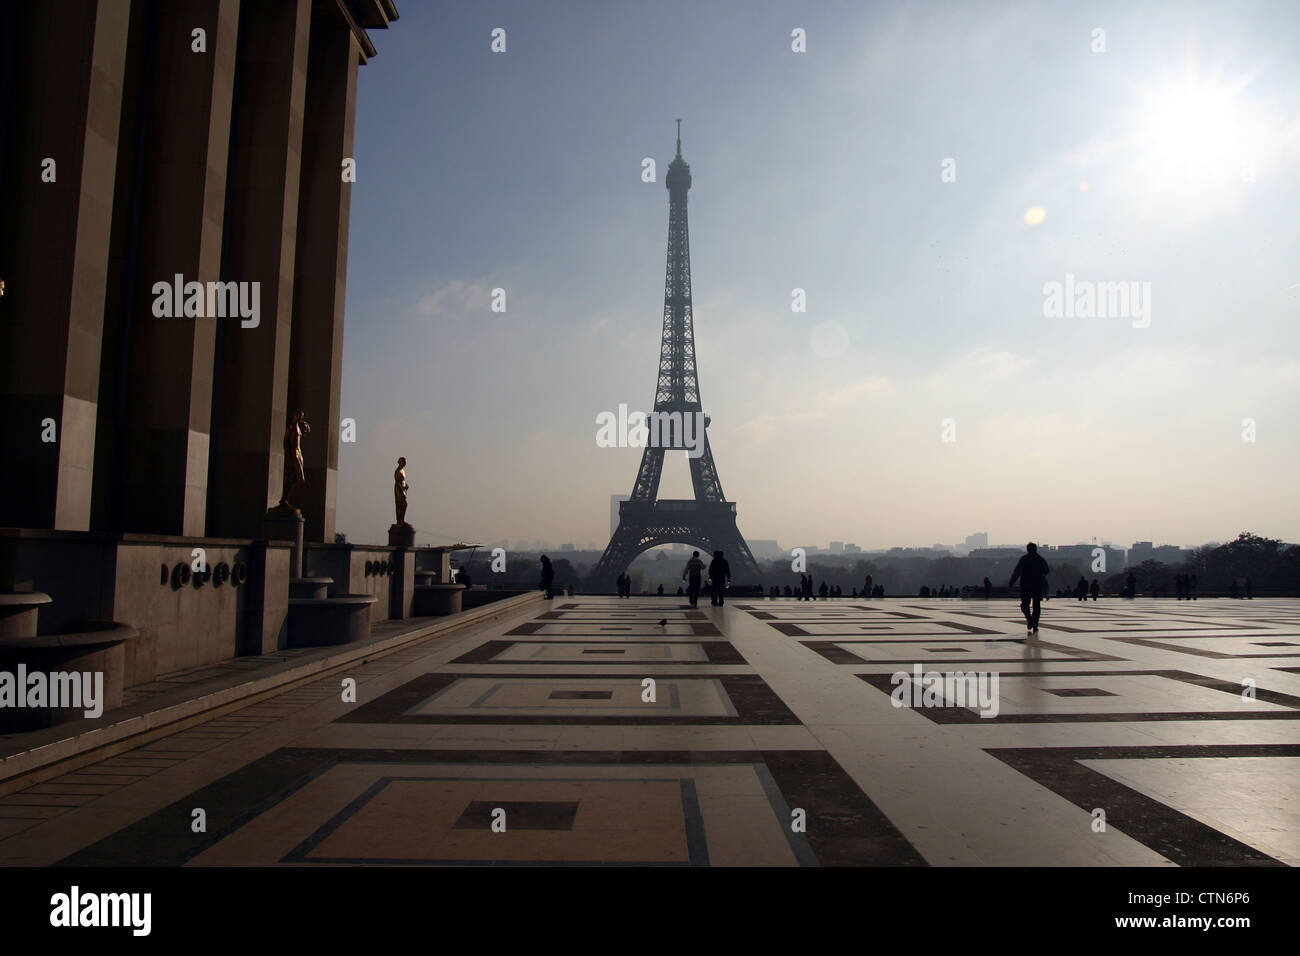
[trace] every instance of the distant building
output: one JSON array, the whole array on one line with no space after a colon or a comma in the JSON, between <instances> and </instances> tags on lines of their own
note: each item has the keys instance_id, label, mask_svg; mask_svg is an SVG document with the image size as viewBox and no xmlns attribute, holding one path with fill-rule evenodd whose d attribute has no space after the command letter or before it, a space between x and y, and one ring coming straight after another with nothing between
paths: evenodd
<instances>
[{"instance_id":1,"label":"distant building","mask_svg":"<svg viewBox=\"0 0 1300 956\"><path fill-rule=\"evenodd\" d=\"M1171 545L1154 546L1151 541L1140 541L1134 543L1129 550L1127 557L1128 566L1136 566L1146 561L1151 560L1170 565L1182 563L1190 556L1190 550Z\"/></svg>"},{"instance_id":2,"label":"distant building","mask_svg":"<svg viewBox=\"0 0 1300 956\"><path fill-rule=\"evenodd\" d=\"M967 557L974 559L999 560L1011 557L1017 557L1025 552L1023 546L994 546L996 547L973 549Z\"/></svg>"},{"instance_id":3,"label":"distant building","mask_svg":"<svg viewBox=\"0 0 1300 956\"><path fill-rule=\"evenodd\" d=\"M772 560L785 557L786 553L781 547L778 541L774 539L747 539L747 543L753 556L759 560Z\"/></svg>"},{"instance_id":4,"label":"distant building","mask_svg":"<svg viewBox=\"0 0 1300 956\"><path fill-rule=\"evenodd\" d=\"M966 536L964 543L968 549L987 548L989 543L988 532L979 532Z\"/></svg>"},{"instance_id":5,"label":"distant building","mask_svg":"<svg viewBox=\"0 0 1300 956\"><path fill-rule=\"evenodd\" d=\"M893 547L882 553L889 557L920 557L933 558L937 554L948 553L941 545L938 553L935 548L925 547L926 548L906 547Z\"/></svg>"},{"instance_id":6,"label":"distant building","mask_svg":"<svg viewBox=\"0 0 1300 956\"><path fill-rule=\"evenodd\" d=\"M1125 568L1125 555L1124 550L1104 545L1077 544L1073 545L1053 546L1045 545L1040 547L1040 552L1051 567L1055 568L1062 564L1071 564L1085 574L1113 574ZM1093 563L1104 556L1104 564L1094 572Z\"/></svg>"},{"instance_id":7,"label":"distant building","mask_svg":"<svg viewBox=\"0 0 1300 956\"><path fill-rule=\"evenodd\" d=\"M846 543L844 546L844 553L849 554L856 554L861 553L861 548L853 543Z\"/></svg>"},{"instance_id":8,"label":"distant building","mask_svg":"<svg viewBox=\"0 0 1300 956\"><path fill-rule=\"evenodd\" d=\"M842 554L844 550L844 543L841 541L831 541L829 544L829 553L834 554Z\"/></svg>"}]
</instances>

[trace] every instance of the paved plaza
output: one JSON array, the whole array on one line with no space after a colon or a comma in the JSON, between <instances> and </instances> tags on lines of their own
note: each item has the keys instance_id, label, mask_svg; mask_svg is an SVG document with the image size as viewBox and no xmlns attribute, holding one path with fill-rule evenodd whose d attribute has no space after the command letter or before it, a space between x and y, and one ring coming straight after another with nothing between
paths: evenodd
<instances>
[{"instance_id":1,"label":"paved plaza","mask_svg":"<svg viewBox=\"0 0 1300 956\"><path fill-rule=\"evenodd\" d=\"M0 865L305 865L391 864L876 865L1272 866L1300 864L1300 600L1048 601L1039 640L1027 640L1015 602L905 599L862 601L737 600L723 608L689 608L681 598L559 598L314 679L192 727L0 797ZM917 663L924 672L998 673L996 717L946 699L921 707L894 707L897 671L911 683ZM341 699L344 678L356 680L356 702Z\"/></svg>"}]
</instances>

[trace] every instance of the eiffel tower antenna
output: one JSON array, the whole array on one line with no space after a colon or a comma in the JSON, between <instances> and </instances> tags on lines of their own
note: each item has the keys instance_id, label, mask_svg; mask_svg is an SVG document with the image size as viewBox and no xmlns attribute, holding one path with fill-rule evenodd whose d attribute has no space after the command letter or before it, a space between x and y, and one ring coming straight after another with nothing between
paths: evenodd
<instances>
[{"instance_id":1,"label":"eiffel tower antenna","mask_svg":"<svg viewBox=\"0 0 1300 956\"><path fill-rule=\"evenodd\" d=\"M614 581L642 551L665 543L684 542L706 552L722 549L733 570L733 580L741 584L758 584L762 575L736 524L736 505L724 496L712 455L700 395L695 356L687 210L687 194L691 185L690 168L681 155L680 122L678 118L677 153L664 178L670 197L665 289L660 357L650 435L630 497L620 505L619 523L605 551L589 577L587 591L613 590ZM658 499L658 493L665 451L691 449L696 456L688 456L694 499ZM694 436L687 429L699 424Z\"/></svg>"}]
</instances>

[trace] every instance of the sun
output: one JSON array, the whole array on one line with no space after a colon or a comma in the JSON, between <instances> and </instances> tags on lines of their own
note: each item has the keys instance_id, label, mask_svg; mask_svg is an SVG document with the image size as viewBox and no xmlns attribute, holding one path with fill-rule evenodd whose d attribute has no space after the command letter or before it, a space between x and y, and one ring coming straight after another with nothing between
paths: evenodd
<instances>
[{"instance_id":1,"label":"sun","mask_svg":"<svg viewBox=\"0 0 1300 956\"><path fill-rule=\"evenodd\" d=\"M1275 130L1262 108L1247 95L1248 77L1226 78L1220 70L1206 70L1190 64L1177 73L1166 72L1136 87L1133 104L1127 113L1124 161L1129 164L1140 192L1149 205L1176 205L1191 213L1210 213L1234 201L1254 178L1256 167Z\"/></svg>"},{"instance_id":2,"label":"sun","mask_svg":"<svg viewBox=\"0 0 1300 956\"><path fill-rule=\"evenodd\" d=\"M1143 143L1146 161L1162 174L1188 185L1204 185L1217 178L1235 173L1234 165L1249 137L1244 117L1232 90L1215 79L1192 76L1145 91L1143 108L1145 124Z\"/></svg>"}]
</instances>

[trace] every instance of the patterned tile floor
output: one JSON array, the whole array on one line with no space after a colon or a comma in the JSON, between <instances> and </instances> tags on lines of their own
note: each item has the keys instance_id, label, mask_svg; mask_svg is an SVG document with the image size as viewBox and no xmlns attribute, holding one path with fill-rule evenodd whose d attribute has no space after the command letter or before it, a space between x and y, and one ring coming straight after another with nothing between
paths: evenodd
<instances>
[{"instance_id":1,"label":"patterned tile floor","mask_svg":"<svg viewBox=\"0 0 1300 956\"><path fill-rule=\"evenodd\" d=\"M0 865L191 865L522 864L691 865L1300 865L1300 600L1046 602L1039 640L1026 640L1015 603L938 600L749 601L692 610L675 598L578 597L553 601L296 687L193 727L0 798ZM996 716L982 716L975 700L921 693L913 665L925 672L998 674ZM918 707L894 706L900 684L916 690ZM356 680L356 703L342 700L343 677Z\"/></svg>"}]
</instances>

